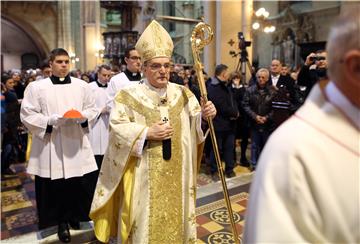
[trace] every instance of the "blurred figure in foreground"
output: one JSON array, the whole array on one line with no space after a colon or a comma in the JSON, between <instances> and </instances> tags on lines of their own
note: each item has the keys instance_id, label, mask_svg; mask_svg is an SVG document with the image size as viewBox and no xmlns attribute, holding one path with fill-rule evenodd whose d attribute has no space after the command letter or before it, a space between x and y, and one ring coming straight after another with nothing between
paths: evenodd
<instances>
[{"instance_id":1,"label":"blurred figure in foreground","mask_svg":"<svg viewBox=\"0 0 360 244\"><path fill-rule=\"evenodd\" d=\"M296 114L275 131L269 140L260 158L255 178L252 183L246 218L244 238L245 243L305 243L360 243L359 220L360 212L359 193L359 150L360 78L360 5L352 11L342 15L333 27L330 33L327 44L329 82L322 82L315 84L305 103Z\"/></svg>"}]
</instances>

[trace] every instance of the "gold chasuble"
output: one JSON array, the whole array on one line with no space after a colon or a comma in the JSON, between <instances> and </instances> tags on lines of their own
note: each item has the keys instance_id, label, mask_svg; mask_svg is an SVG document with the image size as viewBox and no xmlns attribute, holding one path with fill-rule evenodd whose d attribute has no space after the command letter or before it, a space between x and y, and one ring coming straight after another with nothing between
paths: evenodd
<instances>
[{"instance_id":1,"label":"gold chasuble","mask_svg":"<svg viewBox=\"0 0 360 244\"><path fill-rule=\"evenodd\" d=\"M102 164L90 215L95 224L95 233L98 239L103 242L108 242L110 236L118 236L122 243L154 243L158 244L179 243L196 243L195 204L196 174L204 140L204 135L201 129L201 109L194 95L185 87L171 83L167 84L165 101L145 80L145 83L133 85L119 92L115 99L115 107L111 114L110 125L110 142ZM174 130L171 140L171 147L172 155L170 160L164 160L162 154L162 141L148 141L142 150L142 154L137 156L133 153L139 140L144 137L144 130L162 119L162 112L165 108L167 112L169 121Z\"/></svg>"}]
</instances>

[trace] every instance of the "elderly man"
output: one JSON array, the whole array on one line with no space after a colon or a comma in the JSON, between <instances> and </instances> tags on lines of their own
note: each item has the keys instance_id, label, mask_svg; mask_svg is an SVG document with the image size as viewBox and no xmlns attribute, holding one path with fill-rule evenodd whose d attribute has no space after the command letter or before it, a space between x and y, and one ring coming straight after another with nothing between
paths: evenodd
<instances>
[{"instance_id":1,"label":"elderly man","mask_svg":"<svg viewBox=\"0 0 360 244\"><path fill-rule=\"evenodd\" d=\"M272 122L273 112L272 105L274 94L274 90L273 86L267 85L269 78L269 72L266 68L261 68L256 72L257 83L246 90L243 101L243 108L249 117L251 122L251 164L252 168L256 167L259 156L270 134L272 126Z\"/></svg>"},{"instance_id":2,"label":"elderly man","mask_svg":"<svg viewBox=\"0 0 360 244\"><path fill-rule=\"evenodd\" d=\"M50 52L50 63L52 70L52 76L48 78L31 83L27 86L21 106L21 120L33 135L31 153L27 170L28 173L35 175L35 186L36 198L39 221L39 230L54 225L58 224L58 237L63 242L70 242L71 240L68 224L75 229L80 229L79 221L89 220L88 215L91 203L91 193L94 189L87 189L90 178L90 173L98 169L96 164L87 135L88 124L97 116L95 101L89 86L86 82L69 76L70 60L68 53L63 48L57 48ZM62 117L67 111L73 109L78 110L83 118L66 120Z\"/></svg>"},{"instance_id":3,"label":"elderly man","mask_svg":"<svg viewBox=\"0 0 360 244\"><path fill-rule=\"evenodd\" d=\"M304 105L271 136L260 158L258 169L251 187L250 198L247 212L244 239L246 243L360 243L359 220L360 213L359 168L359 149L360 127L359 123L360 105L359 93L360 89L360 9L358 5L352 12L344 13L335 24L330 33L327 43L329 83L321 82L315 85Z\"/></svg>"},{"instance_id":4,"label":"elderly man","mask_svg":"<svg viewBox=\"0 0 360 244\"><path fill-rule=\"evenodd\" d=\"M95 224L95 234L100 241L107 242L110 236L118 236L120 243L194 243L196 239L195 200L196 178L198 165L202 152L201 148L205 139L201 126L201 119L212 118L216 115L216 109L210 101L200 106L194 95L185 87L169 82L170 60L173 48L173 43L168 33L158 22L152 21L142 34L136 45L138 51L144 63L143 71L146 78L139 84L127 87L118 93L115 99L115 106L110 115L110 139L108 148L104 158L97 185L90 215Z\"/></svg>"}]
</instances>

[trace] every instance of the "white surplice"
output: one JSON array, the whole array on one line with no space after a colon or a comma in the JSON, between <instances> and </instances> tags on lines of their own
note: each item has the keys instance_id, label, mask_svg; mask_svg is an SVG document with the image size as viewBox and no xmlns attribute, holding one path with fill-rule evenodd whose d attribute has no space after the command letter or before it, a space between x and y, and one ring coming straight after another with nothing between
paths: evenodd
<instances>
[{"instance_id":1,"label":"white surplice","mask_svg":"<svg viewBox=\"0 0 360 244\"><path fill-rule=\"evenodd\" d=\"M54 85L49 78L30 83L26 88L24 98L21 105L21 111L20 115L22 121L32 134L32 147L27 172L41 177L54 179L67 178L82 176L97 169L97 167L91 147L86 133L79 123L72 122L68 122L64 125L59 127L54 126L51 134L45 133L50 116L54 114L62 115L69 110L74 109L82 113L82 115L88 119L89 123L97 116L97 111L95 105L95 100L88 84L80 79L71 77L71 83L68 84Z\"/></svg>"},{"instance_id":2,"label":"white surplice","mask_svg":"<svg viewBox=\"0 0 360 244\"><path fill-rule=\"evenodd\" d=\"M194 95L185 87L169 82L165 93L152 87L146 81L142 84L138 84L127 87L118 93L115 99L115 106L110 116L110 139L108 148L104 158L92 205L90 216L94 221L96 237L106 243L110 236L122 236L122 241L126 240L130 243L196 243L195 205L196 197L195 193L197 168L205 137L201 129L201 108ZM137 142L145 136L144 130L161 119L164 114L168 115L171 125L174 129L174 134L171 140L172 146L172 156L170 160L163 160L162 155L162 142L148 141L143 150L141 155L135 156ZM164 102L163 98L164 94L166 98Z\"/></svg>"},{"instance_id":3,"label":"white surplice","mask_svg":"<svg viewBox=\"0 0 360 244\"><path fill-rule=\"evenodd\" d=\"M109 113L105 113L98 116L90 125L89 139L93 150L94 155L104 155L108 144L109 136ZM96 107L100 115L102 110L106 107L107 98L107 94L106 87L101 87L95 82L91 82L89 85L94 95L95 99Z\"/></svg>"},{"instance_id":4,"label":"white surplice","mask_svg":"<svg viewBox=\"0 0 360 244\"><path fill-rule=\"evenodd\" d=\"M140 81L130 81L126 75L125 72L122 72L116 75L111 78L108 84L107 90L108 96L107 105L111 107L113 107L114 102L114 98L118 92L126 87L138 82Z\"/></svg>"},{"instance_id":5,"label":"white surplice","mask_svg":"<svg viewBox=\"0 0 360 244\"><path fill-rule=\"evenodd\" d=\"M244 239L245 243L360 243L360 156L359 109L352 105L331 81L322 91L317 84L313 89L305 103L296 114L275 131L268 141L261 156L250 191L250 199L247 206Z\"/></svg>"}]
</instances>

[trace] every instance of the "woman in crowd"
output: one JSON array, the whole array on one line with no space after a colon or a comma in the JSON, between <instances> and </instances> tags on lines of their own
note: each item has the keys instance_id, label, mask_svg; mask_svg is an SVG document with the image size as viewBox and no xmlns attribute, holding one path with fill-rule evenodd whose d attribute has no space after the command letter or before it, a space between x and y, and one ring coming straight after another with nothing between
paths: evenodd
<instances>
[{"instance_id":1,"label":"woman in crowd","mask_svg":"<svg viewBox=\"0 0 360 244\"><path fill-rule=\"evenodd\" d=\"M17 128L20 123L19 112L19 105L17 96L14 89L14 81L11 76L4 75L1 79L2 85L2 95L4 96L5 106L5 117L4 124L2 130L2 141L1 162L1 166L2 174L14 174L14 172L10 169L10 165L12 162L17 160L16 157L18 153L18 144Z\"/></svg>"},{"instance_id":2,"label":"woman in crowd","mask_svg":"<svg viewBox=\"0 0 360 244\"><path fill-rule=\"evenodd\" d=\"M242 104L243 99L246 89L246 88L241 80L241 74L238 72L232 72L229 77L229 83L231 84L231 88L234 95L234 100L237 104L240 116L238 118L236 122L235 147L235 152L238 145L240 144L241 151L241 155L239 160L240 166L248 167L249 163L246 157L246 150L248 146L248 142L250 135L250 123L247 115L243 109ZM241 139L241 144L240 142ZM236 151L235 154L236 156Z\"/></svg>"}]
</instances>

